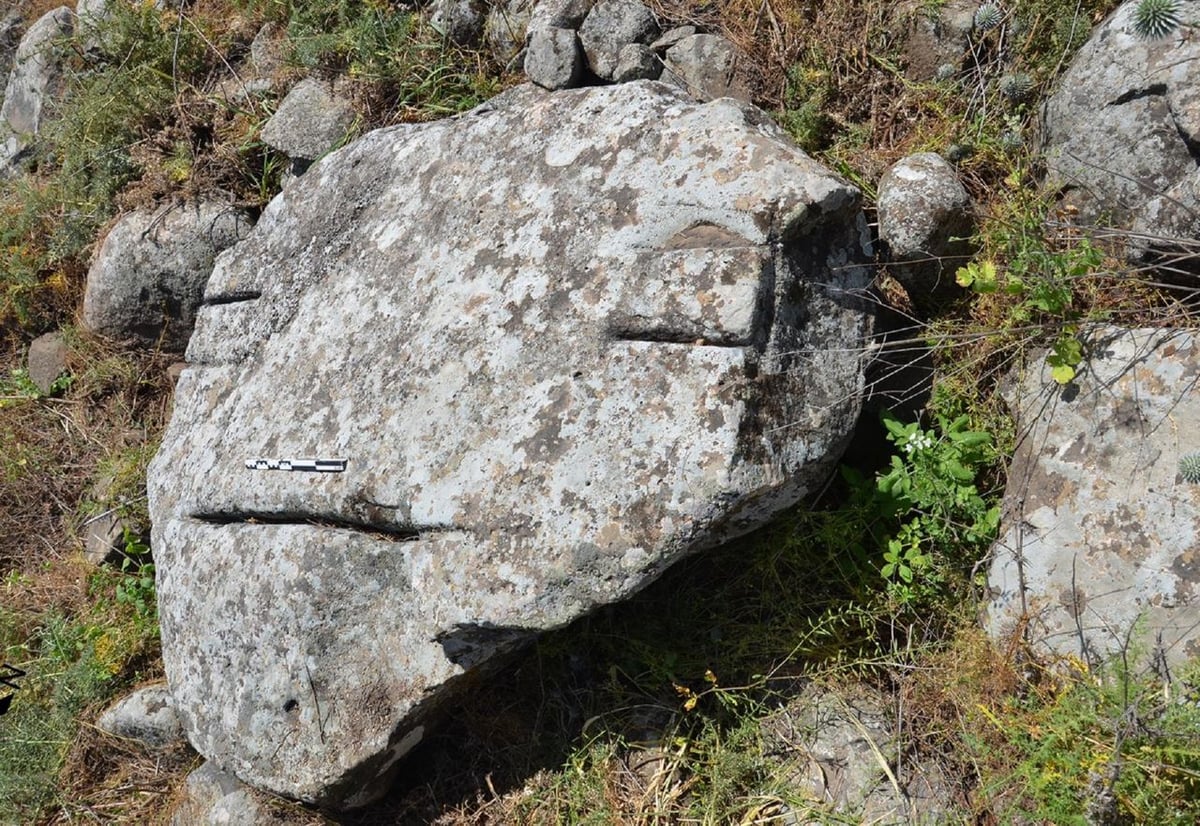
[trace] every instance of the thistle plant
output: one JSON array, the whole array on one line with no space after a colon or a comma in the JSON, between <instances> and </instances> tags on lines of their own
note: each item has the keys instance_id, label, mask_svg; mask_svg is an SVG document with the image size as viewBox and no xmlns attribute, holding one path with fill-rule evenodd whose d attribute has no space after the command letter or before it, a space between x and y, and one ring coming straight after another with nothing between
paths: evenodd
<instances>
[{"instance_id":1,"label":"thistle plant","mask_svg":"<svg viewBox=\"0 0 1200 826\"><path fill-rule=\"evenodd\" d=\"M1143 39L1160 39L1172 33L1180 24L1178 0L1140 0L1133 12L1133 30L1135 35Z\"/></svg>"},{"instance_id":2,"label":"thistle plant","mask_svg":"<svg viewBox=\"0 0 1200 826\"><path fill-rule=\"evenodd\" d=\"M1003 13L999 5L994 2L986 2L977 9L974 16L974 25L976 29L982 32L986 32L996 28L1003 22Z\"/></svg>"},{"instance_id":3,"label":"thistle plant","mask_svg":"<svg viewBox=\"0 0 1200 826\"><path fill-rule=\"evenodd\" d=\"M999 92L1006 98L1014 102L1019 102L1028 97L1033 88L1032 78L1023 71L1004 75L999 82Z\"/></svg>"},{"instance_id":4,"label":"thistle plant","mask_svg":"<svg viewBox=\"0 0 1200 826\"><path fill-rule=\"evenodd\" d=\"M1200 482L1200 452L1191 452L1180 457L1178 465L1179 474L1185 482L1195 484Z\"/></svg>"}]
</instances>

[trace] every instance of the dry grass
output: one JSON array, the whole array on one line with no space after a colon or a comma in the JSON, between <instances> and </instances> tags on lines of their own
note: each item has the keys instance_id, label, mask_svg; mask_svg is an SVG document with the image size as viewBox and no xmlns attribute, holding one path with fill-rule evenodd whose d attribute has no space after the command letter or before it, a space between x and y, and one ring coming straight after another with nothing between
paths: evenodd
<instances>
[{"instance_id":1,"label":"dry grass","mask_svg":"<svg viewBox=\"0 0 1200 826\"><path fill-rule=\"evenodd\" d=\"M83 822L97 822L117 824L164 824L169 822L171 807L180 780L203 761L185 745L155 749L102 732L91 725L84 725L72 745L61 772L61 786L66 802L47 823L68 824ZM93 717L102 709L92 709L85 717Z\"/></svg>"},{"instance_id":2,"label":"dry grass","mask_svg":"<svg viewBox=\"0 0 1200 826\"><path fill-rule=\"evenodd\" d=\"M67 370L75 380L62 398L13 398L0 409L0 440L3 444L3 476L0 480L0 570L33 571L43 560L64 558L81 546L81 506L91 486L99 480L103 465L155 439L166 421L170 384L166 369L172 359L162 354L127 354L108 344L76 337L71 340ZM23 367L23 347L10 345L2 370L8 372Z\"/></svg>"}]
</instances>

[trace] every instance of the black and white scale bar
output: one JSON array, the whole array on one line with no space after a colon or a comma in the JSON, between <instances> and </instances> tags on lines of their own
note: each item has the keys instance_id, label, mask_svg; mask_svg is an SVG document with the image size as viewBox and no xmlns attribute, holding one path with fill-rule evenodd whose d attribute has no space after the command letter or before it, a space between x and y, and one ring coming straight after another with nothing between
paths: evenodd
<instances>
[{"instance_id":1,"label":"black and white scale bar","mask_svg":"<svg viewBox=\"0 0 1200 826\"><path fill-rule=\"evenodd\" d=\"M271 470L326 473L336 473L345 471L348 460L343 458L329 459L300 458L294 459L276 459L256 458L245 461L245 468L255 470Z\"/></svg>"}]
</instances>

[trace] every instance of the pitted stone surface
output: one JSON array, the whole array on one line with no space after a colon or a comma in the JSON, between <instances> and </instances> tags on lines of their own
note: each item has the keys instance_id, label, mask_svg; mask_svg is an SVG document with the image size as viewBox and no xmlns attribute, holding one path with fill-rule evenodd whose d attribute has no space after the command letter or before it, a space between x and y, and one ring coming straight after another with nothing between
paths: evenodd
<instances>
[{"instance_id":1,"label":"pitted stone surface","mask_svg":"<svg viewBox=\"0 0 1200 826\"><path fill-rule=\"evenodd\" d=\"M1126 229L1137 223L1144 232L1168 234L1172 228L1155 224L1156 209L1146 207L1196 171L1198 158L1194 148L1200 140L1200 42L1193 35L1194 26L1200 22L1200 0L1182 0L1176 5L1183 25L1166 37L1149 40L1135 35L1132 20L1137 0L1129 0L1102 24L1079 52L1043 109L1044 147L1048 187L1063 191L1066 203L1078 209L1083 221L1103 221ZM1200 232L1200 203L1191 202L1193 222L1189 238Z\"/></svg>"},{"instance_id":2,"label":"pitted stone surface","mask_svg":"<svg viewBox=\"0 0 1200 826\"><path fill-rule=\"evenodd\" d=\"M173 419L149 475L165 667L189 739L202 754L249 782L288 796L335 806L357 806L383 791L399 757L417 744L462 675L532 636L635 592L683 556L754 528L822 483L856 420L862 377L859 356L871 320L856 296L868 283L859 193L798 150L759 110L730 100L699 106L664 84L637 82L549 94L527 84L457 119L378 130L327 157L269 205L249 239L219 257L177 389ZM247 458L345 457L346 472L326 474L247 470Z\"/></svg>"},{"instance_id":3,"label":"pitted stone surface","mask_svg":"<svg viewBox=\"0 0 1200 826\"><path fill-rule=\"evenodd\" d=\"M1125 648L1131 634L1136 648L1150 654L1160 639L1169 663L1200 655L1200 487L1177 476L1179 456L1200 450L1200 395L1194 391L1200 372L1200 340L1189 331L1103 328L1090 339L1091 358L1071 389L1058 387L1043 364L1017 383L1011 399L1021 433L1008 477L1004 519L989 578L993 596L989 610L989 629L999 637L1027 623L1027 634L1044 651L1101 659Z\"/></svg>"}]
</instances>

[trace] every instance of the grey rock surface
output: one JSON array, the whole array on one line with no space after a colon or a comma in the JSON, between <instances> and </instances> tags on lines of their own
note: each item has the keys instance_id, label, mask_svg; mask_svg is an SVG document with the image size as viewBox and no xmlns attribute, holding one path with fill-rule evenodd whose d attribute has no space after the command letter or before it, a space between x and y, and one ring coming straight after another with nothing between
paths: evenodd
<instances>
[{"instance_id":1,"label":"grey rock surface","mask_svg":"<svg viewBox=\"0 0 1200 826\"><path fill-rule=\"evenodd\" d=\"M81 29L93 29L111 16L111 0L77 0L75 10L77 20Z\"/></svg>"},{"instance_id":2,"label":"grey rock surface","mask_svg":"<svg viewBox=\"0 0 1200 826\"><path fill-rule=\"evenodd\" d=\"M1043 149L1047 166L1047 187L1062 192L1065 202L1079 211L1082 221L1107 223L1127 229L1136 223L1145 231L1164 234L1178 228L1157 224L1151 204L1197 170L1196 147L1200 138L1200 42L1190 35L1191 27L1200 22L1200 0L1182 0L1178 4L1179 17L1186 23L1171 35L1157 39L1142 39L1133 33L1132 14L1137 3L1132 0L1123 5L1093 33L1043 107ZM1200 210L1194 210L1188 237L1200 234Z\"/></svg>"},{"instance_id":3,"label":"grey rock surface","mask_svg":"<svg viewBox=\"0 0 1200 826\"><path fill-rule=\"evenodd\" d=\"M564 28L576 30L580 28L594 4L593 0L541 0L533 5L527 27L527 38L537 31L548 28Z\"/></svg>"},{"instance_id":4,"label":"grey rock surface","mask_svg":"<svg viewBox=\"0 0 1200 826\"><path fill-rule=\"evenodd\" d=\"M165 350L182 352L186 345L216 254L246 236L252 224L247 214L220 201L201 201L186 205L136 211L120 218L105 239L89 271L83 306L82 323L87 330L118 340L135 339L147 344L160 344Z\"/></svg>"},{"instance_id":5,"label":"grey rock surface","mask_svg":"<svg viewBox=\"0 0 1200 826\"><path fill-rule=\"evenodd\" d=\"M998 638L1027 623L1027 633L1039 650L1098 660L1122 649L1130 637L1148 655L1160 639L1169 663L1200 655L1200 487L1178 476L1178 457L1200 449L1200 395L1193 390L1200 374L1200 342L1191 331L1101 328L1089 338L1090 357L1072 389L1059 388L1040 361L1015 383L1009 398L1020 430L1005 496L1005 513L989 576L992 596L988 614L988 629Z\"/></svg>"},{"instance_id":6,"label":"grey rock surface","mask_svg":"<svg viewBox=\"0 0 1200 826\"><path fill-rule=\"evenodd\" d=\"M268 22L261 27L250 44L249 55L250 66L259 76L267 76L279 71L286 66L286 27L277 22Z\"/></svg>"},{"instance_id":7,"label":"grey rock surface","mask_svg":"<svg viewBox=\"0 0 1200 826\"><path fill-rule=\"evenodd\" d=\"M284 795L332 806L361 806L380 793L462 678L534 636L635 592L686 555L752 529L824 482L856 419L863 380L859 354L872 322L857 296L869 281L859 193L805 155L760 111L731 100L698 106L663 84L639 82L548 94L526 84L459 118L375 131L324 159L269 205L249 239L218 258L177 390L173 418L148 475L165 667L189 739L200 752L248 782ZM247 459L345 457L341 474L247 469Z\"/></svg>"},{"instance_id":8,"label":"grey rock surface","mask_svg":"<svg viewBox=\"0 0 1200 826\"><path fill-rule=\"evenodd\" d=\"M617 82L628 82L636 80L651 80L659 78L662 68L662 62L649 47L638 43L625 45L620 51L613 78Z\"/></svg>"},{"instance_id":9,"label":"grey rock surface","mask_svg":"<svg viewBox=\"0 0 1200 826\"><path fill-rule=\"evenodd\" d=\"M100 715L96 724L99 729L117 736L140 741L152 747L163 747L184 742L183 731L173 706L171 695L165 683L143 687L120 699Z\"/></svg>"},{"instance_id":10,"label":"grey rock surface","mask_svg":"<svg viewBox=\"0 0 1200 826\"><path fill-rule=\"evenodd\" d=\"M99 514L89 519L84 527L83 544L84 558L91 564L97 566L118 559L124 547L124 536L128 523L114 511Z\"/></svg>"},{"instance_id":11,"label":"grey rock surface","mask_svg":"<svg viewBox=\"0 0 1200 826\"><path fill-rule=\"evenodd\" d=\"M350 102L336 95L327 83L311 78L300 81L292 88L262 129L262 141L283 152L294 160L312 161L327 153L345 138L355 119L354 110Z\"/></svg>"},{"instance_id":12,"label":"grey rock surface","mask_svg":"<svg viewBox=\"0 0 1200 826\"><path fill-rule=\"evenodd\" d=\"M18 12L14 10L6 13L0 20L0 82L0 103L2 105L9 75L18 45L25 30L24 20Z\"/></svg>"},{"instance_id":13,"label":"grey rock surface","mask_svg":"<svg viewBox=\"0 0 1200 826\"><path fill-rule=\"evenodd\" d=\"M956 289L954 273L970 254L968 238L973 226L970 198L954 167L938 154L926 152L908 156L891 167L881 179L878 189L879 239L884 243L892 274L901 282L915 302Z\"/></svg>"},{"instance_id":14,"label":"grey rock surface","mask_svg":"<svg viewBox=\"0 0 1200 826\"><path fill-rule=\"evenodd\" d=\"M483 37L486 14L486 4L480 0L433 0L430 6L430 24L439 32L450 41L461 46L473 46L478 44Z\"/></svg>"},{"instance_id":15,"label":"grey rock surface","mask_svg":"<svg viewBox=\"0 0 1200 826\"><path fill-rule=\"evenodd\" d=\"M171 817L171 826L262 826L287 823L287 817L279 816L267 806L259 794L210 762L206 762L187 776L181 797Z\"/></svg>"},{"instance_id":16,"label":"grey rock surface","mask_svg":"<svg viewBox=\"0 0 1200 826\"><path fill-rule=\"evenodd\" d=\"M525 73L531 81L548 90L572 88L579 84L584 64L583 57L575 31L564 28L546 27L530 33L524 64Z\"/></svg>"},{"instance_id":17,"label":"grey rock surface","mask_svg":"<svg viewBox=\"0 0 1200 826\"><path fill-rule=\"evenodd\" d=\"M636 0L600 0L590 10L579 30L579 35L589 67L602 80L612 80L618 63L621 49L631 43L649 44L661 33L654 14L645 6Z\"/></svg>"},{"instance_id":18,"label":"grey rock surface","mask_svg":"<svg viewBox=\"0 0 1200 826\"><path fill-rule=\"evenodd\" d=\"M748 100L749 94L737 80L737 51L731 42L717 35L705 34L696 34L683 38L666 50L662 75L664 81L674 83L687 90L697 100L706 101L728 96Z\"/></svg>"},{"instance_id":19,"label":"grey rock surface","mask_svg":"<svg viewBox=\"0 0 1200 826\"><path fill-rule=\"evenodd\" d=\"M61 334L56 332L50 332L38 337L31 342L27 356L27 369L28 377L42 394L49 394L53 388L54 383L66 370L69 350Z\"/></svg>"},{"instance_id":20,"label":"grey rock surface","mask_svg":"<svg viewBox=\"0 0 1200 826\"><path fill-rule=\"evenodd\" d=\"M695 26L691 25L685 25L672 28L663 33L655 40L650 45L650 49L656 52L663 52L686 38L696 34L697 30Z\"/></svg>"},{"instance_id":21,"label":"grey rock surface","mask_svg":"<svg viewBox=\"0 0 1200 826\"><path fill-rule=\"evenodd\" d=\"M826 687L813 683L802 689L799 694L764 722L765 751L780 763L780 771L805 799L819 802L828 812L840 815L837 823L854 816L854 822L895 826L919 823L957 822L946 817L952 805L952 789L936 764L915 759L897 733L902 723L884 695L861 685L851 689Z\"/></svg>"},{"instance_id":22,"label":"grey rock surface","mask_svg":"<svg viewBox=\"0 0 1200 826\"><path fill-rule=\"evenodd\" d=\"M0 108L0 170L16 162L39 132L50 110L52 101L62 90L62 40L73 32L75 14L70 8L63 6L46 13L28 28L17 47Z\"/></svg>"}]
</instances>

